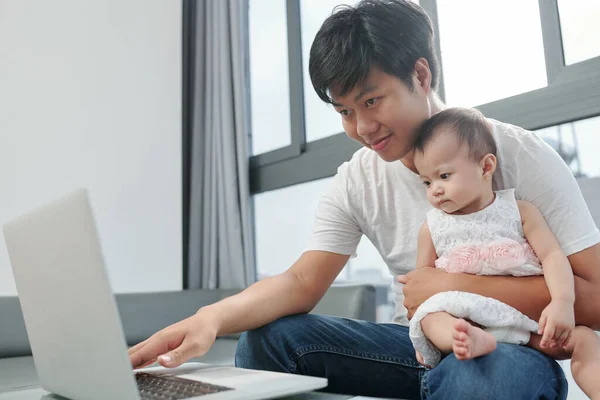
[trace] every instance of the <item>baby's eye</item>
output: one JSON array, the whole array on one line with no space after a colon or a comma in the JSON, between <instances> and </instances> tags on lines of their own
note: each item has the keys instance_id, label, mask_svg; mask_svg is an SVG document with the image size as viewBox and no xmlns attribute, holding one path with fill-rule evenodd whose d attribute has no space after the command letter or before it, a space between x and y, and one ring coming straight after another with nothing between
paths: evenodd
<instances>
[{"instance_id":1,"label":"baby's eye","mask_svg":"<svg viewBox=\"0 0 600 400\"><path fill-rule=\"evenodd\" d=\"M347 116L349 114L348 110L347 110L343 109L345 110L340 110L339 113L344 116Z\"/></svg>"},{"instance_id":2,"label":"baby's eye","mask_svg":"<svg viewBox=\"0 0 600 400\"><path fill-rule=\"evenodd\" d=\"M445 180L449 178L450 176L450 174L449 173L445 173L440 175L440 179Z\"/></svg>"},{"instance_id":3,"label":"baby's eye","mask_svg":"<svg viewBox=\"0 0 600 400\"><path fill-rule=\"evenodd\" d=\"M431 186L430 185L430 182L428 181L423 181L423 184L427 187Z\"/></svg>"}]
</instances>

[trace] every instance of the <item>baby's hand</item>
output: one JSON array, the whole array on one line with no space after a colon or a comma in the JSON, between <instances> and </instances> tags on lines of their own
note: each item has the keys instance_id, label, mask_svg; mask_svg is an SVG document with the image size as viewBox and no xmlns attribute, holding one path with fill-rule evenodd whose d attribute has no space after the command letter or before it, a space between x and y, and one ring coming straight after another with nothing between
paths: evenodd
<instances>
[{"instance_id":1,"label":"baby's hand","mask_svg":"<svg viewBox=\"0 0 600 400\"><path fill-rule=\"evenodd\" d=\"M552 300L550 304L543 310L539 323L539 329L538 334L542 335L542 339L540 345L543 349L549 347L553 348L558 346L562 347L566 347L571 337L572 331L575 325L574 314L574 307L573 302L565 300Z\"/></svg>"}]
</instances>

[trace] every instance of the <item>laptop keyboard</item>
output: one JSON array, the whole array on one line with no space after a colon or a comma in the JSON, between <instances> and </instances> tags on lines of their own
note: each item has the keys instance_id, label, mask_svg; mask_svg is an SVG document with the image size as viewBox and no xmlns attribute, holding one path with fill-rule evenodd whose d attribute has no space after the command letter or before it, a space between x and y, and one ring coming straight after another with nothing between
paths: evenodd
<instances>
[{"instance_id":1,"label":"laptop keyboard","mask_svg":"<svg viewBox=\"0 0 600 400\"><path fill-rule=\"evenodd\" d=\"M208 383L167 375L161 375L142 372L135 374L136 379L142 400L176 400L231 390L234 389Z\"/></svg>"}]
</instances>

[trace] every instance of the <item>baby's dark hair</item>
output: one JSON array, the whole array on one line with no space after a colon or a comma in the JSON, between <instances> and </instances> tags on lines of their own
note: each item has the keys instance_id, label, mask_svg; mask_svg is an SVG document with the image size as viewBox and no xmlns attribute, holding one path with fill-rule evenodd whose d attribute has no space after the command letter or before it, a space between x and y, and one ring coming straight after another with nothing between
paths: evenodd
<instances>
[{"instance_id":1,"label":"baby's dark hair","mask_svg":"<svg viewBox=\"0 0 600 400\"><path fill-rule=\"evenodd\" d=\"M436 114L423 123L419 131L414 146L416 151L423 153L424 149L429 141L430 141L440 132L440 128L447 127L456 135L460 145L467 145L469 150L469 156L474 162L479 162L483 156L490 153L497 157L497 147L492 134L491 126L482 113L475 109L469 108L459 108L457 107L444 110Z\"/></svg>"}]
</instances>

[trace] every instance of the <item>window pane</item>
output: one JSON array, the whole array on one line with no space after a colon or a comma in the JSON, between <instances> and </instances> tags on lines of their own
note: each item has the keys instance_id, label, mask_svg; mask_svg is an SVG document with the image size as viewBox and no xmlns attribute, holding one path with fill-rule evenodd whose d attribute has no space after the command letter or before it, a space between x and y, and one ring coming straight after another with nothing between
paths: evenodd
<instances>
[{"instance_id":1,"label":"window pane","mask_svg":"<svg viewBox=\"0 0 600 400\"><path fill-rule=\"evenodd\" d=\"M570 167L576 177L600 177L600 159L598 156L598 149L600 149L600 117L596 117L538 130L537 133L556 150Z\"/></svg>"},{"instance_id":2,"label":"window pane","mask_svg":"<svg viewBox=\"0 0 600 400\"><path fill-rule=\"evenodd\" d=\"M355 258L351 258L338 278L339 282L360 283L369 283L375 286L376 292L376 320L379 322L390 322L394 315L394 294L391 288L393 277L390 273L388 268L377 250L367 237L363 236L357 250Z\"/></svg>"},{"instance_id":3,"label":"window pane","mask_svg":"<svg viewBox=\"0 0 600 400\"><path fill-rule=\"evenodd\" d=\"M278 274L285 271L297 260L304 250L311 233L316 208L322 192L328 187L333 178L326 178L254 195L256 255L258 274L259 278Z\"/></svg>"},{"instance_id":4,"label":"window pane","mask_svg":"<svg viewBox=\"0 0 600 400\"><path fill-rule=\"evenodd\" d=\"M336 113L333 107L324 103L317 95L312 86L309 74L308 67L310 49L315 36L324 20L330 15L335 7L342 3L353 4L357 1L323 0L301 0L301 18L303 73L305 108L305 115L306 137L307 141L312 141L335 134L343 132L340 114Z\"/></svg>"},{"instance_id":5,"label":"window pane","mask_svg":"<svg viewBox=\"0 0 600 400\"><path fill-rule=\"evenodd\" d=\"M558 0L558 4L560 19L564 52L565 64L568 65L583 61L600 55L600 43L597 39L600 38L600 26L598 22L600 19L600 2L597 0L581 0L577 1L569 0Z\"/></svg>"},{"instance_id":6,"label":"window pane","mask_svg":"<svg viewBox=\"0 0 600 400\"><path fill-rule=\"evenodd\" d=\"M476 106L547 86L547 81L538 0L515 0L493 1L469 0L438 0L438 10L446 102L451 106Z\"/></svg>"},{"instance_id":7,"label":"window pane","mask_svg":"<svg viewBox=\"0 0 600 400\"><path fill-rule=\"evenodd\" d=\"M289 104L288 53L286 11L286 0L251 0L249 8L249 25L250 67L252 135L252 154L259 154L290 145L291 141L290 114Z\"/></svg>"},{"instance_id":8,"label":"window pane","mask_svg":"<svg viewBox=\"0 0 600 400\"><path fill-rule=\"evenodd\" d=\"M304 250L312 230L315 212L321 195L331 182L332 177L254 195L257 270L259 279L283 272L296 261ZM377 288L377 320L389 322L393 316L393 296L390 289L393 278L378 252L367 238L363 237L357 249L357 257L351 259L335 281L339 283L371 283Z\"/></svg>"}]
</instances>

